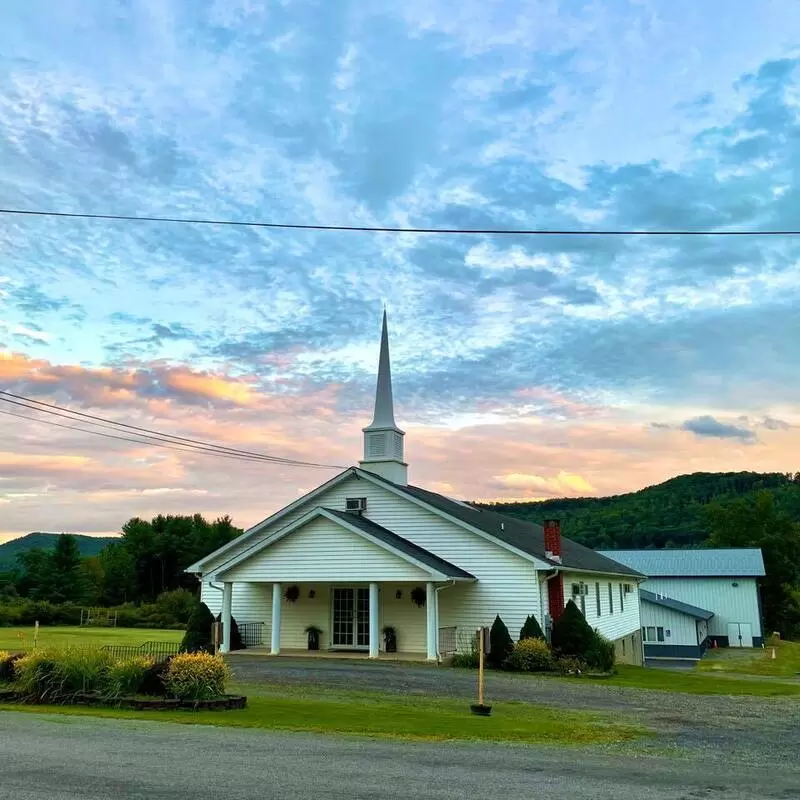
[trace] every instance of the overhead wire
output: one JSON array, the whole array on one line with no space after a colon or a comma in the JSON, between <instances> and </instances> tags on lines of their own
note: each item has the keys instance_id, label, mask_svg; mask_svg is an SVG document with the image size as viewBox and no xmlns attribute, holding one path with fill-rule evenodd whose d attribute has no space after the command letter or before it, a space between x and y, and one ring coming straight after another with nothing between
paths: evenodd
<instances>
[{"instance_id":1,"label":"overhead wire","mask_svg":"<svg viewBox=\"0 0 800 800\"><path fill-rule=\"evenodd\" d=\"M62 418L74 422L88 420L87 424L109 428L117 433L132 431L128 437L121 437L117 435L75 426L68 426L49 420L17 414L7 411L2 413L37 422L44 422L60 427L137 443L164 446L184 452L191 452L283 466L305 467L323 469L344 469L341 465L325 464L285 458L255 451L233 448L187 437L183 437L108 419L22 396L0 389L0 401L32 411ZM139 437L134 440L131 436Z\"/></svg>"},{"instance_id":2,"label":"overhead wire","mask_svg":"<svg viewBox=\"0 0 800 800\"><path fill-rule=\"evenodd\" d=\"M11 208L0 208L0 214L35 217L74 219L218 226L292 230L369 233L424 234L515 236L627 236L650 237L687 236L724 236L751 237L755 236L784 237L800 236L800 229L769 229L765 230L708 228L660 230L619 228L615 229L485 228L442 228L322 224L203 218L194 218L147 215L131 215L107 213L68 212Z\"/></svg>"}]
</instances>

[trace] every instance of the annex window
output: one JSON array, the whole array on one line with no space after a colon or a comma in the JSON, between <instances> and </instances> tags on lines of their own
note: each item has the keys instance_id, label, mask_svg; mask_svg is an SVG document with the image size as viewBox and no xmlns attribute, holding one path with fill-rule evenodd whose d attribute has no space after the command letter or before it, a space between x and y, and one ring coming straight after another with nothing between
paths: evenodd
<instances>
[{"instance_id":1,"label":"annex window","mask_svg":"<svg viewBox=\"0 0 800 800\"><path fill-rule=\"evenodd\" d=\"M620 583L619 586L620 612L624 612L624 588L622 583Z\"/></svg>"},{"instance_id":2,"label":"annex window","mask_svg":"<svg viewBox=\"0 0 800 800\"><path fill-rule=\"evenodd\" d=\"M601 594L600 583L596 581L595 586L596 614L599 618L601 615Z\"/></svg>"},{"instance_id":3,"label":"annex window","mask_svg":"<svg viewBox=\"0 0 800 800\"><path fill-rule=\"evenodd\" d=\"M613 590L613 586L611 582L609 582L608 585L609 612L610 614L614 614L614 605Z\"/></svg>"},{"instance_id":4,"label":"annex window","mask_svg":"<svg viewBox=\"0 0 800 800\"><path fill-rule=\"evenodd\" d=\"M658 642L663 643L665 640L664 627L647 626L649 627L643 628L644 640L647 642Z\"/></svg>"}]
</instances>

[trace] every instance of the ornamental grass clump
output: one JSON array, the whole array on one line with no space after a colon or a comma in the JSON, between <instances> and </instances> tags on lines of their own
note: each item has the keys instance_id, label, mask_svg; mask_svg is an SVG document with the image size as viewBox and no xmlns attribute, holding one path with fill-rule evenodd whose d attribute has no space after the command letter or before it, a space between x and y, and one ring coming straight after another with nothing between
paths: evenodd
<instances>
[{"instance_id":1,"label":"ornamental grass clump","mask_svg":"<svg viewBox=\"0 0 800 800\"><path fill-rule=\"evenodd\" d=\"M107 652L99 650L85 650L69 648L64 650L48 649L34 651L16 660L14 664L14 685L17 691L31 701L54 703L70 703L78 694L102 691L108 670L114 660Z\"/></svg>"},{"instance_id":2,"label":"ornamental grass clump","mask_svg":"<svg viewBox=\"0 0 800 800\"><path fill-rule=\"evenodd\" d=\"M181 700L199 701L213 699L224 695L225 683L229 676L229 671L221 656L215 656L205 653L184 653L173 657L170 661L164 677L164 682L169 694Z\"/></svg>"},{"instance_id":3,"label":"ornamental grass clump","mask_svg":"<svg viewBox=\"0 0 800 800\"><path fill-rule=\"evenodd\" d=\"M117 661L108 668L105 678L103 693L107 698L116 699L141 693L147 672L154 663L154 658L147 656L136 656Z\"/></svg>"}]
</instances>

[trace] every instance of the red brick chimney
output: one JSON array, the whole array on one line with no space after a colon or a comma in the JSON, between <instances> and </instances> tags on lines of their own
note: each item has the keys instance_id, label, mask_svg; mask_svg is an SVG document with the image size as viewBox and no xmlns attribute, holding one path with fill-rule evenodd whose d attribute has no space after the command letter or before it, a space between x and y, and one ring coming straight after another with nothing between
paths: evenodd
<instances>
[{"instance_id":1,"label":"red brick chimney","mask_svg":"<svg viewBox=\"0 0 800 800\"><path fill-rule=\"evenodd\" d=\"M545 554L548 559L561 563L561 533L559 520L545 520L543 525L544 531L544 544Z\"/></svg>"}]
</instances>

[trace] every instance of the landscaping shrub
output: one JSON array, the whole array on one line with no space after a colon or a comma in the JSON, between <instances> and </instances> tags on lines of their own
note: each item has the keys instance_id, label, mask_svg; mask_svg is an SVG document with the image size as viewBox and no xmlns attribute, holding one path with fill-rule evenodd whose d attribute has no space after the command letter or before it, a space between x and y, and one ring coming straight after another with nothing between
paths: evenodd
<instances>
[{"instance_id":1,"label":"landscaping shrub","mask_svg":"<svg viewBox=\"0 0 800 800\"><path fill-rule=\"evenodd\" d=\"M172 658L169 663L164 680L169 694L181 700L207 700L224 695L225 683L229 676L229 671L221 656L199 653L183 653Z\"/></svg>"},{"instance_id":2,"label":"landscaping shrub","mask_svg":"<svg viewBox=\"0 0 800 800\"><path fill-rule=\"evenodd\" d=\"M551 635L551 644L554 651L561 655L583 658L593 643L595 635L594 630L589 625L580 610L571 599L567 604L561 616L554 622Z\"/></svg>"},{"instance_id":3,"label":"landscaping shrub","mask_svg":"<svg viewBox=\"0 0 800 800\"><path fill-rule=\"evenodd\" d=\"M566 674L582 673L586 671L587 666L585 662L580 658L572 656L560 656L555 658L554 662L554 666L557 671Z\"/></svg>"},{"instance_id":4,"label":"landscaping shrub","mask_svg":"<svg viewBox=\"0 0 800 800\"><path fill-rule=\"evenodd\" d=\"M490 651L486 658L490 666L497 668L501 668L512 651L513 651L514 643L505 624L498 614L492 626L490 632Z\"/></svg>"},{"instance_id":5,"label":"landscaping shrub","mask_svg":"<svg viewBox=\"0 0 800 800\"><path fill-rule=\"evenodd\" d=\"M599 632L595 631L591 644L584 654L584 659L588 667L594 670L605 672L613 672L615 663L615 647L613 643L605 638Z\"/></svg>"},{"instance_id":6,"label":"landscaping shrub","mask_svg":"<svg viewBox=\"0 0 800 800\"><path fill-rule=\"evenodd\" d=\"M0 650L0 683L11 682L13 675L13 663L14 663L12 654L6 651Z\"/></svg>"},{"instance_id":7,"label":"landscaping shrub","mask_svg":"<svg viewBox=\"0 0 800 800\"><path fill-rule=\"evenodd\" d=\"M230 651L245 649L245 645L242 638L238 625L234 617L232 615L231 620ZM221 614L216 617L216 622L221 622L222 618Z\"/></svg>"},{"instance_id":8,"label":"landscaping shrub","mask_svg":"<svg viewBox=\"0 0 800 800\"><path fill-rule=\"evenodd\" d=\"M536 639L545 640L546 638L535 616L529 615L527 618L520 631L519 640L521 641L527 639Z\"/></svg>"},{"instance_id":9,"label":"landscaping shrub","mask_svg":"<svg viewBox=\"0 0 800 800\"><path fill-rule=\"evenodd\" d=\"M14 683L17 689L30 700L54 703L70 702L77 693L98 691L103 687L107 672L112 663L112 658L106 651L98 650L64 649L66 650L46 649L31 652L16 660L14 666Z\"/></svg>"},{"instance_id":10,"label":"landscaping shrub","mask_svg":"<svg viewBox=\"0 0 800 800\"><path fill-rule=\"evenodd\" d=\"M453 655L451 665L458 668L469 668L476 669L479 665L479 655L476 637L472 636L470 640L470 650L463 652L458 652Z\"/></svg>"},{"instance_id":11,"label":"landscaping shrub","mask_svg":"<svg viewBox=\"0 0 800 800\"><path fill-rule=\"evenodd\" d=\"M213 653L212 635L212 626L215 620L213 615L204 603L198 602L189 618L186 633L181 644L181 651L186 653L201 652Z\"/></svg>"},{"instance_id":12,"label":"landscaping shrub","mask_svg":"<svg viewBox=\"0 0 800 800\"><path fill-rule=\"evenodd\" d=\"M169 665L170 658L150 665L143 672L137 693L158 697L164 697L167 693L164 677Z\"/></svg>"},{"instance_id":13,"label":"landscaping shrub","mask_svg":"<svg viewBox=\"0 0 800 800\"><path fill-rule=\"evenodd\" d=\"M145 675L154 662L151 657L143 656L138 656L120 660L109 666L105 678L103 689L103 694L110 698L118 698L143 693L143 686ZM161 692L163 695L163 683Z\"/></svg>"},{"instance_id":14,"label":"landscaping shrub","mask_svg":"<svg viewBox=\"0 0 800 800\"><path fill-rule=\"evenodd\" d=\"M517 642L508 658L507 663L509 668L516 671L533 672L546 672L554 670L554 659L549 645L541 638L525 638Z\"/></svg>"}]
</instances>

